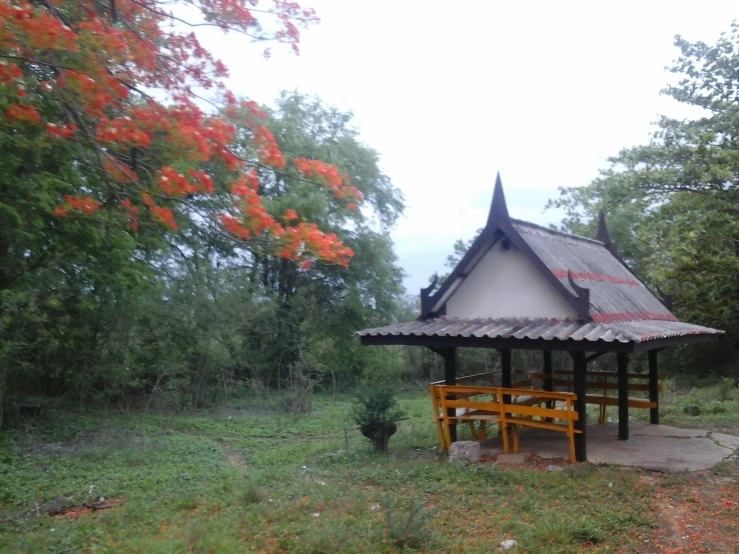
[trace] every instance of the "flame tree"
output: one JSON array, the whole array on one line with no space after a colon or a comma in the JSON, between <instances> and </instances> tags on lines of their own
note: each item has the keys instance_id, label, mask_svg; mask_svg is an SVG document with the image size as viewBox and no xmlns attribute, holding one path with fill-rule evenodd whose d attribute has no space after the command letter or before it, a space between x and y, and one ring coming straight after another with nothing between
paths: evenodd
<instances>
[{"instance_id":1,"label":"flame tree","mask_svg":"<svg viewBox=\"0 0 739 554\"><path fill-rule=\"evenodd\" d=\"M184 0L180 2L149 0L0 0L0 15L5 23L0 33L0 113L4 113L3 128L36 138L42 148L57 140L72 144L77 165L95 174L78 190L59 198L52 211L57 218L91 214L105 207L112 211L111 220L127 222L133 232L150 220L173 232L188 215L187 203L193 196L214 194L216 185L207 167L222 166L229 176L218 185L228 187L235 202L218 214L211 214L223 231L234 239L267 241L279 256L308 264L313 258L346 266L353 253L332 234L324 233L290 209L281 214L270 214L261 203L257 167L281 171L291 163L306 177L329 190L334 200L353 210L362 196L336 168L317 160L286 160L269 130L262 123L262 114L253 102L239 100L222 84L228 70L205 50L191 29L196 26L212 26L256 40L287 43L298 52L299 29L318 22L314 12L293 2L275 0L265 7L253 0ZM246 125L249 150L235 150L236 129L231 120L239 115ZM178 16L172 7L197 15L192 22Z\"/></svg>"},{"instance_id":2,"label":"flame tree","mask_svg":"<svg viewBox=\"0 0 739 554\"><path fill-rule=\"evenodd\" d=\"M244 36L245 44L257 42L257 49L281 42L297 52L301 29L319 22L312 10L281 0L258 3L254 0L0 0L0 153L0 424L4 404L17 391L62 392L104 370L96 366L108 347L105 317L114 318L127 303L140 302L131 291L154 278L158 257L172 245L186 245L189 232L217 233L227 244L242 245L306 271L313 264L344 269L354 252L299 204L265 201L264 182L286 174L322 196L337 213L358 214L364 201L361 193L337 167L303 155L285 156L268 127L268 119L254 102L238 98L223 85L228 70L205 50L193 32L201 25ZM127 369L126 353L118 354L122 372Z\"/></svg>"}]
</instances>

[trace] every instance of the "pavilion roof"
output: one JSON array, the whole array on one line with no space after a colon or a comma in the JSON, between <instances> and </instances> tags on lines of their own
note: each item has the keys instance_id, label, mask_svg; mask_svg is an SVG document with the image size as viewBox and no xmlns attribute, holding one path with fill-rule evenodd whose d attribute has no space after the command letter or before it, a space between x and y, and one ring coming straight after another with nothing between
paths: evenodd
<instances>
[{"instance_id":1,"label":"pavilion roof","mask_svg":"<svg viewBox=\"0 0 739 554\"><path fill-rule=\"evenodd\" d=\"M417 321L389 325L357 332L364 344L411 344L436 345L547 348L546 341L561 341L557 349L567 349L567 344L581 350L587 345L593 351L596 342L605 350L636 351L683 343L717 340L723 331L682 322L670 311L671 297L660 293L660 299L637 277L619 256L609 236L604 216L601 212L596 240L550 229L509 217L499 174L489 215L485 227L443 284L436 290L436 281L421 291L421 313ZM497 244L505 250L513 247L541 283L535 291L515 283L508 292L498 292L491 283L502 266L494 264L508 264L503 257L493 258L466 290L466 298L479 305L461 313L446 310L449 300L465 286L465 282ZM545 313L546 319L519 312L531 310L531 304L516 300L528 296L530 290L537 302L546 302L548 298L565 299L561 315ZM490 313L510 299L506 307L507 312L496 316ZM516 274L511 282L516 283Z\"/></svg>"},{"instance_id":2,"label":"pavilion roof","mask_svg":"<svg viewBox=\"0 0 739 554\"><path fill-rule=\"evenodd\" d=\"M603 323L570 321L511 319L463 319L440 317L426 320L393 324L381 327L362 330L357 333L365 343L408 344L403 338L412 337L424 339L443 338L536 340L570 342L640 343L662 339L682 338L695 341L708 340L714 335L721 335L723 331L677 321L658 320L622 321ZM372 340L383 337L390 340Z\"/></svg>"},{"instance_id":3,"label":"pavilion roof","mask_svg":"<svg viewBox=\"0 0 739 554\"><path fill-rule=\"evenodd\" d=\"M510 224L530 248L532 253L561 284L571 296L580 297L579 290L588 290L588 313L592 321L601 323L617 321L641 321L646 320L679 321L662 302L656 297L606 245L599 241L547 229L528 222L511 219Z\"/></svg>"}]
</instances>

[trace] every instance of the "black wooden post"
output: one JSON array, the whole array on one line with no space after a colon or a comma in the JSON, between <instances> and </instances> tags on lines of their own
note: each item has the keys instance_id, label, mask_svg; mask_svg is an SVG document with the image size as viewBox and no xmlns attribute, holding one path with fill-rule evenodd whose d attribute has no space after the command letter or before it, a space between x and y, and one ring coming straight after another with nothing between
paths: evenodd
<instances>
[{"instance_id":1,"label":"black wooden post","mask_svg":"<svg viewBox=\"0 0 739 554\"><path fill-rule=\"evenodd\" d=\"M452 348L446 348L443 352L445 376L445 385L456 385L456 348L450 347ZM457 423L451 424L450 433L451 442L455 442L457 439ZM456 415L454 408L448 408L449 411L448 415L451 417Z\"/></svg>"},{"instance_id":2,"label":"black wooden post","mask_svg":"<svg viewBox=\"0 0 739 554\"><path fill-rule=\"evenodd\" d=\"M544 383L544 390L550 392L554 390L553 381L553 372L552 355L552 351L544 350L543 353L543 362L545 378ZM547 401L547 408L554 408L554 402L552 401Z\"/></svg>"},{"instance_id":3,"label":"black wooden post","mask_svg":"<svg viewBox=\"0 0 739 554\"><path fill-rule=\"evenodd\" d=\"M629 398L628 383L628 355L624 353L617 353L617 359L618 381L618 411L619 415L618 430L618 440L628 440L629 436L628 407Z\"/></svg>"},{"instance_id":4,"label":"black wooden post","mask_svg":"<svg viewBox=\"0 0 739 554\"><path fill-rule=\"evenodd\" d=\"M578 419L574 426L580 432L575 435L575 453L577 462L583 462L587 461L586 432L587 425L586 398L586 380L587 362L585 352L573 352L573 377L574 385L573 390L577 397L575 404L575 408L578 413Z\"/></svg>"},{"instance_id":5,"label":"black wooden post","mask_svg":"<svg viewBox=\"0 0 739 554\"><path fill-rule=\"evenodd\" d=\"M510 349L500 349L501 362L502 376L501 382L501 386L507 388L511 388L512 380L512 353Z\"/></svg>"},{"instance_id":6,"label":"black wooden post","mask_svg":"<svg viewBox=\"0 0 739 554\"><path fill-rule=\"evenodd\" d=\"M648 353L649 379L649 400L657 405L656 407L650 409L650 424L660 424L659 411L659 392L658 388L659 384L658 369L658 350L650 350Z\"/></svg>"},{"instance_id":7,"label":"black wooden post","mask_svg":"<svg viewBox=\"0 0 739 554\"><path fill-rule=\"evenodd\" d=\"M500 349L500 354L502 374L501 377L501 386L505 388L511 388L512 382L512 351L509 349ZM511 395L504 395L503 397L505 403L510 403L511 399Z\"/></svg>"}]
</instances>

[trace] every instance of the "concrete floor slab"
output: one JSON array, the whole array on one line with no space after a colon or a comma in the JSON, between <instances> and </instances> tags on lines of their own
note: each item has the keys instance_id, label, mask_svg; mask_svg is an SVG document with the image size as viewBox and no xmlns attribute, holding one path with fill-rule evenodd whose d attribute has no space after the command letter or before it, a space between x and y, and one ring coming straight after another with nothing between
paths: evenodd
<instances>
[{"instance_id":1,"label":"concrete floor slab","mask_svg":"<svg viewBox=\"0 0 739 554\"><path fill-rule=\"evenodd\" d=\"M739 437L735 436L701 430L690 430L661 425L630 424L630 439L626 441L617 441L617 423L588 426L587 448L588 462L599 464L610 464L643 468L666 472L696 471L710 468L735 454L739 448ZM567 458L569 454L567 437L562 434L533 429L523 429L520 434L521 450L534 451L540 458Z\"/></svg>"}]
</instances>

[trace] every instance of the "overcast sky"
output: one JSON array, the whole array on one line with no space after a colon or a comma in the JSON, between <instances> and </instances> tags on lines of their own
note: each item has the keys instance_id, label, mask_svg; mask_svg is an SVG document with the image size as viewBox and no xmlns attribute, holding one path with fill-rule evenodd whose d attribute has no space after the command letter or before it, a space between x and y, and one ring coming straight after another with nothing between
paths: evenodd
<instances>
[{"instance_id":1,"label":"overcast sky","mask_svg":"<svg viewBox=\"0 0 739 554\"><path fill-rule=\"evenodd\" d=\"M405 196L407 211L392 234L409 293L416 294L434 271L441 271L456 239L470 238L485 221L496 173L500 170L511 216L547 225L559 221L559 214L543 208L560 186L581 186L590 182L620 148L645 142L658 114L685 115L685 111L658 92L674 77L663 69L678 55L673 43L674 35L713 43L739 14L739 4L732 1L601 1L565 2L366 0L303 0L300 4L316 8L322 24L303 33L300 57L277 47L268 62L259 55L262 49L233 34L226 37L203 34L205 45L230 68L232 90L268 104L284 89L314 94L344 110L353 110L362 140L380 153L383 169Z\"/></svg>"}]
</instances>

